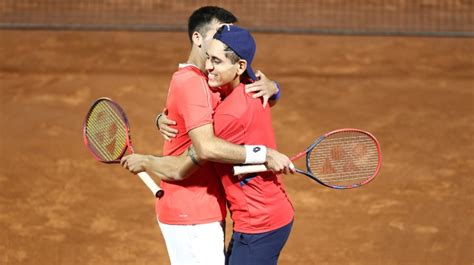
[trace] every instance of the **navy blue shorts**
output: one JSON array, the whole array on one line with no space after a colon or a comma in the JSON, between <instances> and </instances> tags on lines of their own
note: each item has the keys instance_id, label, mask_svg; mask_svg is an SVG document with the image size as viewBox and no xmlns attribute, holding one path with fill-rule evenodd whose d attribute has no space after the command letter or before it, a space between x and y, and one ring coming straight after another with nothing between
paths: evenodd
<instances>
[{"instance_id":1,"label":"navy blue shorts","mask_svg":"<svg viewBox=\"0 0 474 265\"><path fill-rule=\"evenodd\" d=\"M228 248L226 260L226 265L273 265L277 264L279 256L289 236L292 227L293 221L285 226L268 232L255 234L242 233L234 231Z\"/></svg>"}]
</instances>

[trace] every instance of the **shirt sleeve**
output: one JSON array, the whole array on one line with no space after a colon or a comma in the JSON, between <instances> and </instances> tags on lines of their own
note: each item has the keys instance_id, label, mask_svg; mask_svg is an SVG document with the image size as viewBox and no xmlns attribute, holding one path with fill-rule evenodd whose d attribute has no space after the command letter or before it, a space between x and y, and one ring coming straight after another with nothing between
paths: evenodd
<instances>
[{"instance_id":1,"label":"shirt sleeve","mask_svg":"<svg viewBox=\"0 0 474 265\"><path fill-rule=\"evenodd\" d=\"M211 94L207 85L204 81L198 78L191 78L186 81L181 88L178 95L179 103L179 111L184 121L184 125L187 132L197 127L213 122L212 114L214 114Z\"/></svg>"},{"instance_id":2,"label":"shirt sleeve","mask_svg":"<svg viewBox=\"0 0 474 265\"><path fill-rule=\"evenodd\" d=\"M214 117L214 130L216 136L223 139L235 144L242 144L244 139L245 132L244 127L240 121L240 120L235 117L231 115L225 114L216 114Z\"/></svg>"}]
</instances>

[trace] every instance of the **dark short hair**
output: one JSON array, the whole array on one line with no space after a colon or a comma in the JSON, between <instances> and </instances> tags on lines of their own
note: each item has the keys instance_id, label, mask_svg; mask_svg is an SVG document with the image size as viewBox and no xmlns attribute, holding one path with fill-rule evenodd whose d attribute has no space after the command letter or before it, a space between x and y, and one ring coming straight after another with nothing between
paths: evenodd
<instances>
[{"instance_id":1,"label":"dark short hair","mask_svg":"<svg viewBox=\"0 0 474 265\"><path fill-rule=\"evenodd\" d=\"M223 43L224 47L225 45L224 51L226 59L227 57L231 62L233 64L234 64L240 60L241 58L229 47L225 44Z\"/></svg>"},{"instance_id":2,"label":"dark short hair","mask_svg":"<svg viewBox=\"0 0 474 265\"><path fill-rule=\"evenodd\" d=\"M231 12L219 7L215 6L204 6L194 11L189 18L188 23L188 36L191 42L192 40L192 34L196 31L203 34L207 31L206 26L214 20L216 20L222 23L236 23L237 19Z\"/></svg>"}]
</instances>

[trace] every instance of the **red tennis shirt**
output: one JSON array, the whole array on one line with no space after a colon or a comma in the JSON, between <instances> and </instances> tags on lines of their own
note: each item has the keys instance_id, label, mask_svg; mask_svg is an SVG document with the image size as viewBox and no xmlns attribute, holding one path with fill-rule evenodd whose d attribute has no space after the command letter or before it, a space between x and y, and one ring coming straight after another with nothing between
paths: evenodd
<instances>
[{"instance_id":1,"label":"red tennis shirt","mask_svg":"<svg viewBox=\"0 0 474 265\"><path fill-rule=\"evenodd\" d=\"M165 191L165 195L160 199L156 200L155 210L160 222L167 224L183 225L207 223L224 220L226 215L225 200L219 179L211 163L203 166L188 179L177 182L171 182L161 181L161 188ZM214 110L220 101L219 93L212 93L207 84L207 78L196 66L188 65L178 69L173 75L169 89L166 106L168 110L168 117L178 124L174 127L179 130L177 136L169 142L165 141L163 154L167 156L180 155L192 144L188 132L193 129L213 122Z\"/></svg>"},{"instance_id":2,"label":"red tennis shirt","mask_svg":"<svg viewBox=\"0 0 474 265\"><path fill-rule=\"evenodd\" d=\"M267 232L284 226L290 223L294 216L294 209L285 191L281 176L269 172L246 175L245 179L239 179L233 175L231 165L213 163L221 179L233 222L234 220L234 231L246 233L258 233ZM263 145L272 148L277 148L271 118L270 107L263 108L261 99L254 99L244 91L244 86L242 83L216 108L214 116L214 124L215 134L219 137L236 144Z\"/></svg>"}]
</instances>

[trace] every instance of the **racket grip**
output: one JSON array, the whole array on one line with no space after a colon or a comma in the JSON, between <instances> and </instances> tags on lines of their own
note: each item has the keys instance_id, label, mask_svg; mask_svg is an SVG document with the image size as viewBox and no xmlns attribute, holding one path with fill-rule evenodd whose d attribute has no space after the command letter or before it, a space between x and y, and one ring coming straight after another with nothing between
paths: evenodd
<instances>
[{"instance_id":1,"label":"racket grip","mask_svg":"<svg viewBox=\"0 0 474 265\"><path fill-rule=\"evenodd\" d=\"M269 171L265 165L261 164L259 165L253 165L235 166L233 168L234 172L234 176L244 174L253 173Z\"/></svg>"},{"instance_id":2,"label":"racket grip","mask_svg":"<svg viewBox=\"0 0 474 265\"><path fill-rule=\"evenodd\" d=\"M151 191L156 198L161 198L164 194L164 192L155 182L149 175L148 173L144 172L140 172L137 174L140 178Z\"/></svg>"}]
</instances>

